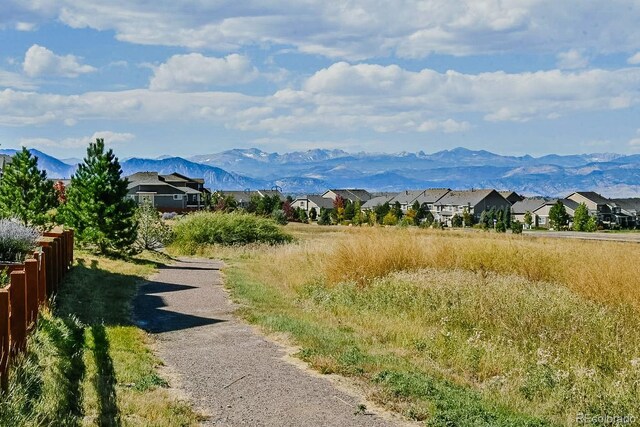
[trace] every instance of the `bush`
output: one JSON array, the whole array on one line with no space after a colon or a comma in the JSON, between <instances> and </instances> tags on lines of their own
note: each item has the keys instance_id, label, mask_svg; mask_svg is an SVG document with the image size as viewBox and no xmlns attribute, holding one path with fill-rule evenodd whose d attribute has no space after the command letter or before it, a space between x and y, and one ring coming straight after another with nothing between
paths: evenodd
<instances>
[{"instance_id":1,"label":"bush","mask_svg":"<svg viewBox=\"0 0 640 427\"><path fill-rule=\"evenodd\" d=\"M280 209L277 209L272 212L271 217L274 221L281 225L285 225L289 222L288 221L287 215L284 210Z\"/></svg>"},{"instance_id":2,"label":"bush","mask_svg":"<svg viewBox=\"0 0 640 427\"><path fill-rule=\"evenodd\" d=\"M149 203L145 203L137 208L136 219L138 223L136 245L138 249L142 250L147 249L153 250L158 249L169 243L172 237L172 232L169 226L161 219L161 215L154 206Z\"/></svg>"},{"instance_id":3,"label":"bush","mask_svg":"<svg viewBox=\"0 0 640 427\"><path fill-rule=\"evenodd\" d=\"M514 221L513 221L511 225L511 229L513 234L522 234L523 230L523 225L520 221L516 220Z\"/></svg>"},{"instance_id":4,"label":"bush","mask_svg":"<svg viewBox=\"0 0 640 427\"><path fill-rule=\"evenodd\" d=\"M0 219L0 261L5 262L22 262L28 253L34 250L37 244L40 234L36 229L23 225L15 220L7 219Z\"/></svg>"},{"instance_id":5,"label":"bush","mask_svg":"<svg viewBox=\"0 0 640 427\"><path fill-rule=\"evenodd\" d=\"M213 212L198 212L187 216L178 221L174 228L175 239L174 244L180 248L186 249L192 253L196 246L206 244L237 245L242 245L256 242L260 243L277 244L293 241L292 237L283 231L279 225L272 219L260 217L250 214L235 212L231 213Z\"/></svg>"}]
</instances>

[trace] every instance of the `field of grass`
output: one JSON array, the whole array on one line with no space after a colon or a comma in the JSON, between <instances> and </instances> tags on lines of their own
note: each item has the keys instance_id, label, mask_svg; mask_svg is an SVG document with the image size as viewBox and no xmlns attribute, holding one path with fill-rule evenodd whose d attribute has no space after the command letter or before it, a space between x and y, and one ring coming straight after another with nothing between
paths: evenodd
<instances>
[{"instance_id":1,"label":"field of grass","mask_svg":"<svg viewBox=\"0 0 640 427\"><path fill-rule=\"evenodd\" d=\"M486 233L295 225L286 227L297 239L295 243L281 246L233 248L203 247L199 252L226 259L230 267L225 271L233 297L244 304L243 316L271 332L287 333L302 349L298 355L321 372L348 375L365 384L370 397L390 408L432 426L490 426L577 425L578 414L640 417L640 301L638 249L636 244L536 238Z\"/></svg>"},{"instance_id":2,"label":"field of grass","mask_svg":"<svg viewBox=\"0 0 640 427\"><path fill-rule=\"evenodd\" d=\"M11 372L9 392L0 398L0 426L37 426L41 425L64 426L184 426L197 425L198 417L186 403L177 400L168 393L166 381L158 375L157 368L160 362L152 353L145 333L131 323L131 305L138 283L153 272L158 263L164 260L150 254L127 260L114 260L77 251L76 265L66 278L52 310L43 314L36 330L29 339L29 351Z\"/></svg>"}]
</instances>

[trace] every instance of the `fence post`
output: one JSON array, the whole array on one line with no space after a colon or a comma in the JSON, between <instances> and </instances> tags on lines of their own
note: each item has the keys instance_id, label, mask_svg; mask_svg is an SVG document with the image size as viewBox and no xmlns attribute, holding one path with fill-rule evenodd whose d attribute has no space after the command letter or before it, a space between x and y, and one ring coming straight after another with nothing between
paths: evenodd
<instances>
[{"instance_id":1,"label":"fence post","mask_svg":"<svg viewBox=\"0 0 640 427\"><path fill-rule=\"evenodd\" d=\"M38 281L39 277L38 266L38 260L34 259L27 259L25 262L25 271L26 293L27 321L28 327L31 327L37 319L38 311Z\"/></svg>"},{"instance_id":2,"label":"fence post","mask_svg":"<svg viewBox=\"0 0 640 427\"><path fill-rule=\"evenodd\" d=\"M45 279L45 287L46 291L45 300L52 296L53 290L53 280L51 263L52 259L52 252L51 247L41 241L42 255L44 256L42 259L43 265L42 267L44 271Z\"/></svg>"},{"instance_id":3,"label":"fence post","mask_svg":"<svg viewBox=\"0 0 640 427\"><path fill-rule=\"evenodd\" d=\"M68 265L69 269L71 269L73 265L74 259L74 246L75 234L73 229L68 229L70 230L67 230L69 234L69 243L68 241L69 247L69 254Z\"/></svg>"},{"instance_id":4,"label":"fence post","mask_svg":"<svg viewBox=\"0 0 640 427\"><path fill-rule=\"evenodd\" d=\"M47 295L46 276L44 255L44 251L35 251L33 255L35 260L36 259L38 263L38 289L37 296L38 294L37 302L38 308L42 305L46 305L47 301Z\"/></svg>"},{"instance_id":5,"label":"fence post","mask_svg":"<svg viewBox=\"0 0 640 427\"><path fill-rule=\"evenodd\" d=\"M26 312L26 294L25 271L15 271L10 274L11 282L9 290L10 310L10 325L11 345L12 351L16 352L20 350L24 349L26 341Z\"/></svg>"},{"instance_id":6,"label":"fence post","mask_svg":"<svg viewBox=\"0 0 640 427\"><path fill-rule=\"evenodd\" d=\"M9 305L9 292L5 289L0 289L0 386L2 390L6 390L7 384L7 371L9 359L10 339Z\"/></svg>"}]
</instances>

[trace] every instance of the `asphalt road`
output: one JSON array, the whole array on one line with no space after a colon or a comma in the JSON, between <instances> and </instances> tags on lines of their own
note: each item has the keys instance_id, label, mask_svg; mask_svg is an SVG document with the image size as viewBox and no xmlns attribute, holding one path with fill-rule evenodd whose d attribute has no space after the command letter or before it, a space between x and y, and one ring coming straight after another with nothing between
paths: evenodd
<instances>
[{"instance_id":1,"label":"asphalt road","mask_svg":"<svg viewBox=\"0 0 640 427\"><path fill-rule=\"evenodd\" d=\"M209 260L183 259L173 265L161 268L158 274L142 286L135 303L135 316L138 324L155 337L157 354L175 376L172 383L184 392L198 410L208 416L203 425L224 426L392 426L408 424L390 415L358 410L358 406L365 403L362 397L324 376L311 372L300 362L292 361L285 347L268 340L253 328L234 316L236 306L231 303L224 288L220 272L221 263Z\"/></svg>"},{"instance_id":2,"label":"asphalt road","mask_svg":"<svg viewBox=\"0 0 640 427\"><path fill-rule=\"evenodd\" d=\"M556 238L566 238L575 239L592 240L615 241L625 242L640 243L640 233L610 233L596 232L592 233L567 231L523 231L524 234L537 237Z\"/></svg>"}]
</instances>

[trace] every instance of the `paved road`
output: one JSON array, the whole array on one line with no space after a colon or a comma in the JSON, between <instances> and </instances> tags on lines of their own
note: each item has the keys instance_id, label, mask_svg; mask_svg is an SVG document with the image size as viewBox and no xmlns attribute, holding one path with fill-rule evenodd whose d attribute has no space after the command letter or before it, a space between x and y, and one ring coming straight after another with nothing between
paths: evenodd
<instances>
[{"instance_id":1,"label":"paved road","mask_svg":"<svg viewBox=\"0 0 640 427\"><path fill-rule=\"evenodd\" d=\"M600 233L598 232L592 233L565 231L524 231L524 234L537 237L568 238L590 240L618 241L623 242L627 242L640 243L640 233Z\"/></svg>"},{"instance_id":2,"label":"paved road","mask_svg":"<svg viewBox=\"0 0 640 427\"><path fill-rule=\"evenodd\" d=\"M367 411L363 414L354 414L362 399L323 377L309 372L288 361L284 348L268 340L233 315L236 307L229 301L219 270L221 263L208 260L185 259L161 269L158 274L142 286L135 303L135 313L138 324L156 337L157 354L177 377L176 382L198 409L209 416L204 425L227 426L381 426L406 425L401 421Z\"/></svg>"}]
</instances>

